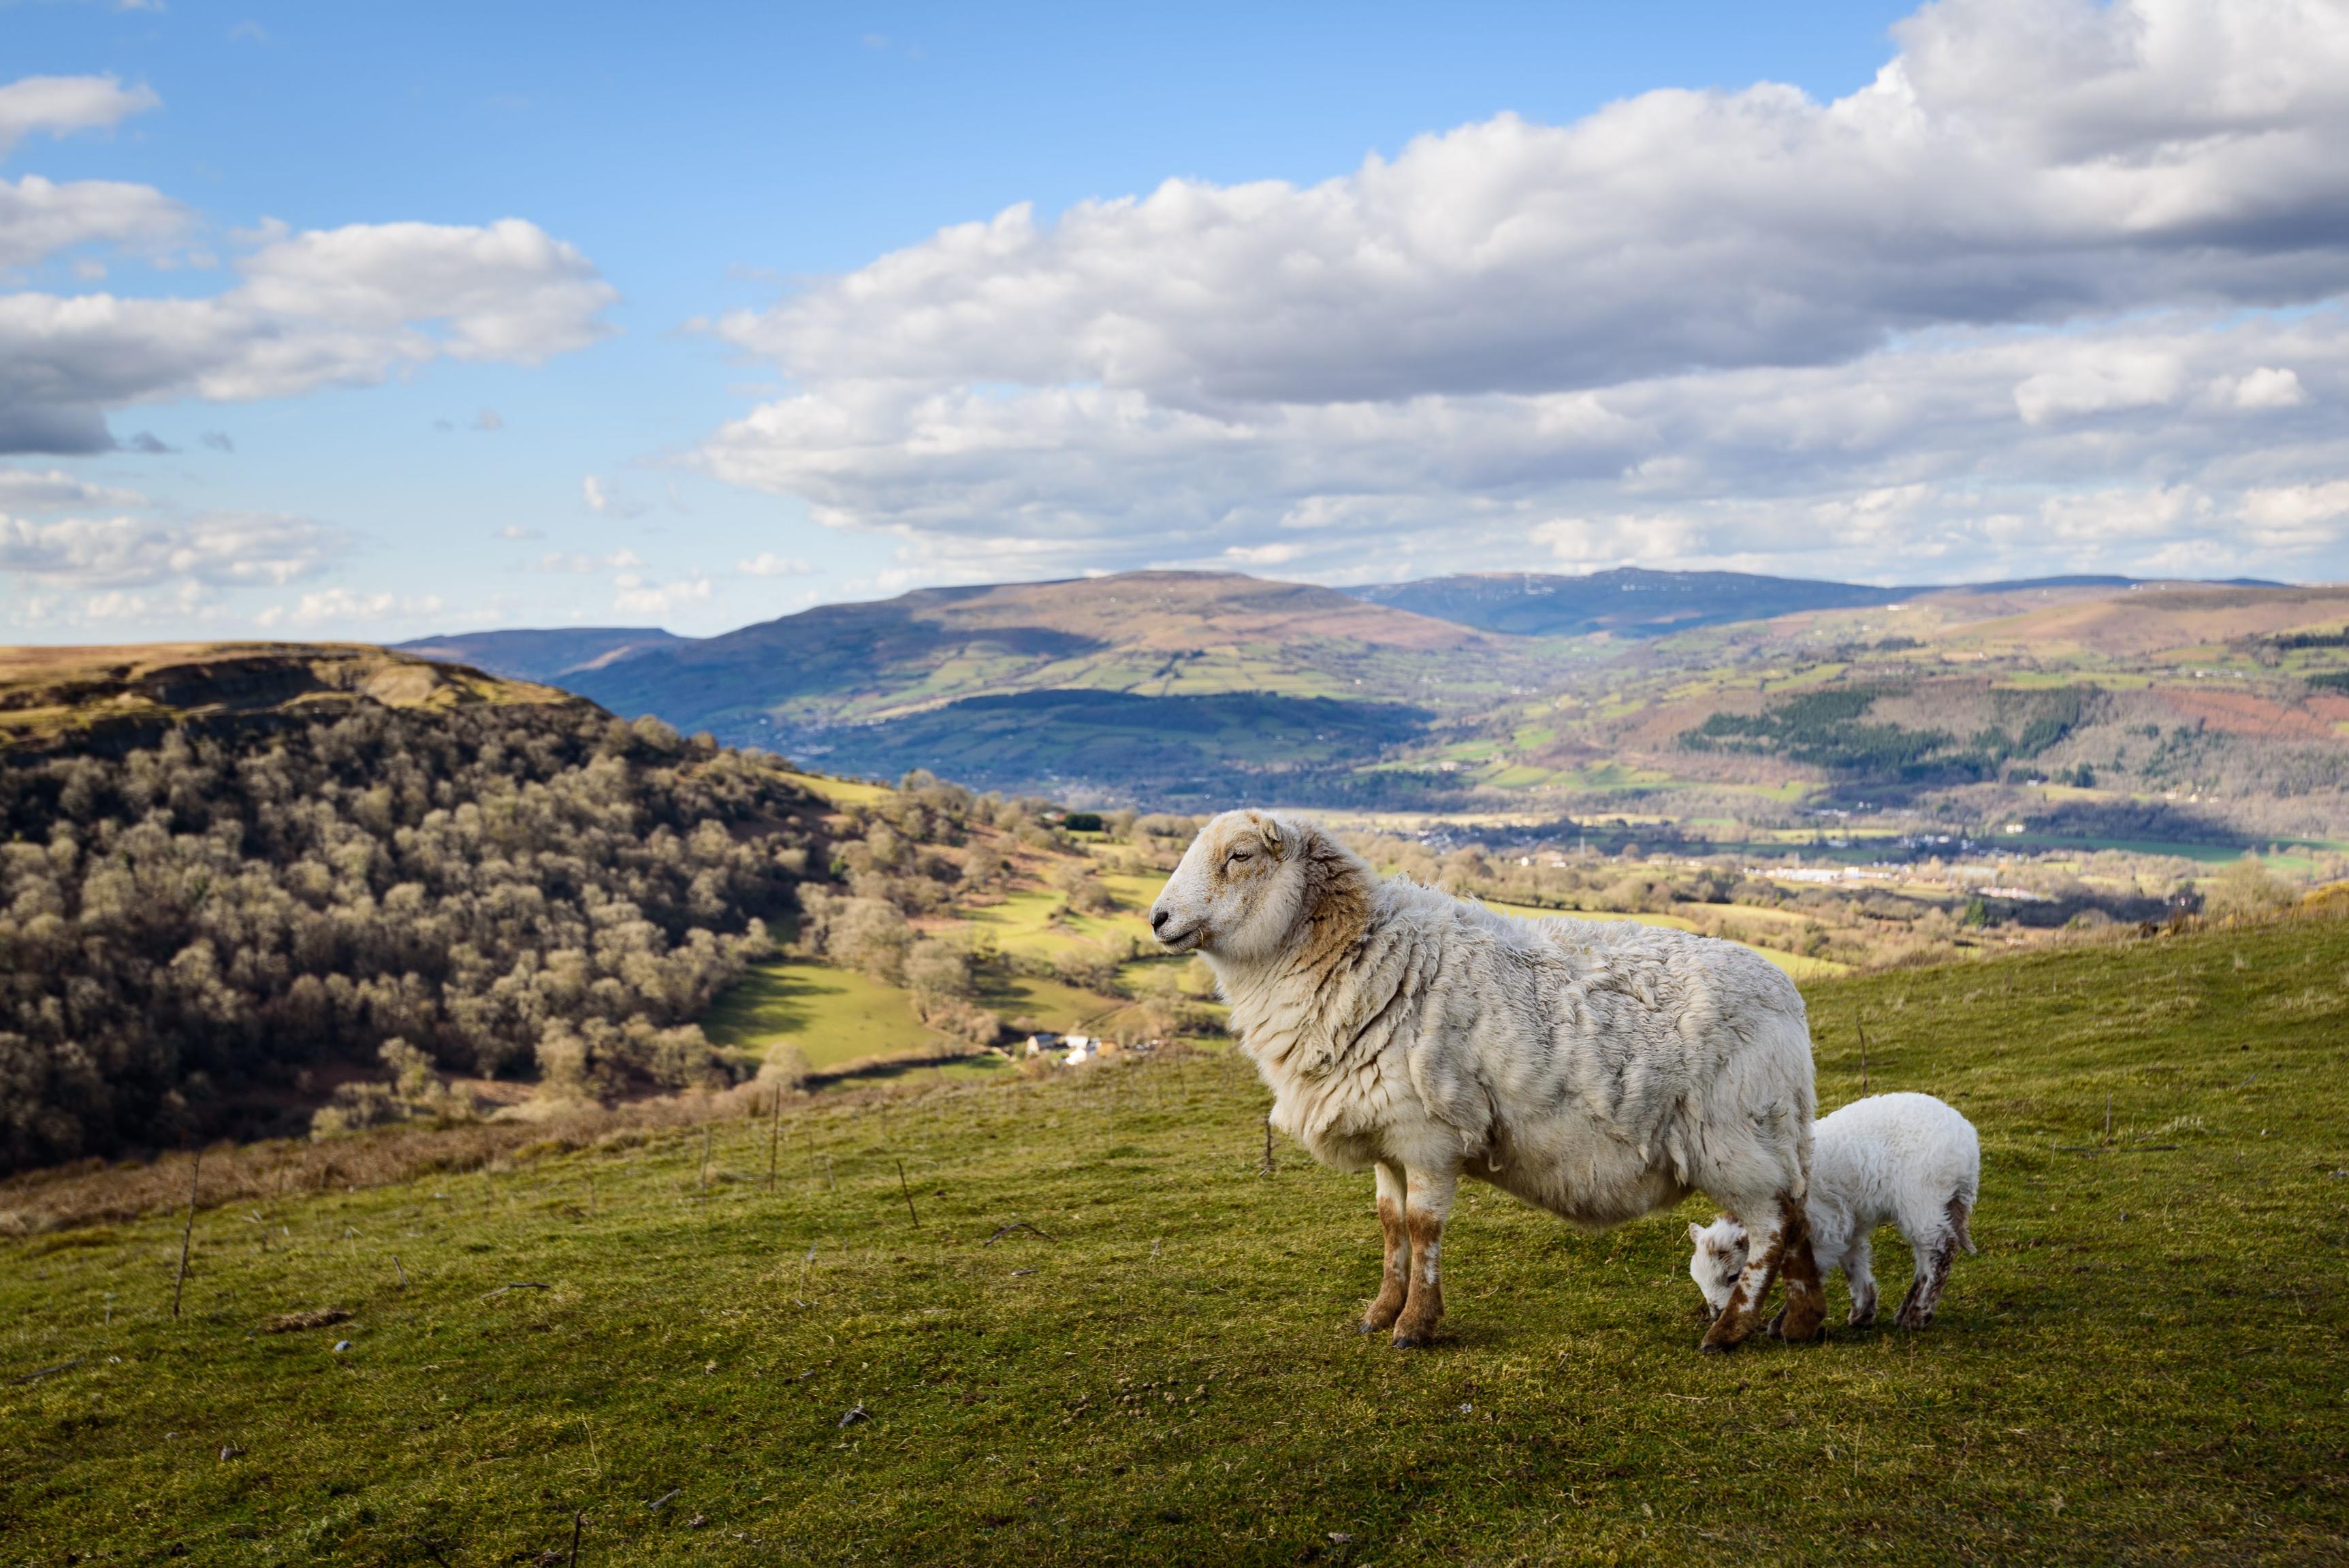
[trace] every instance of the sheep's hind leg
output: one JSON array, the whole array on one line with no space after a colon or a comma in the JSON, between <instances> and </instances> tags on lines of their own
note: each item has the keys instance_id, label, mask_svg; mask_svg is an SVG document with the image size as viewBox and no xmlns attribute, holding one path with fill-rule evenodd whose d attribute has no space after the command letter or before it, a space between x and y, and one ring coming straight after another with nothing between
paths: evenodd
<instances>
[{"instance_id":1,"label":"sheep's hind leg","mask_svg":"<svg viewBox=\"0 0 2349 1568\"><path fill-rule=\"evenodd\" d=\"M1914 1248L1914 1279L1894 1321L1896 1326L1905 1330L1923 1330L1930 1326L1955 1256L1957 1243L1954 1234L1943 1234L1930 1245Z\"/></svg>"},{"instance_id":2,"label":"sheep's hind leg","mask_svg":"<svg viewBox=\"0 0 2349 1568\"><path fill-rule=\"evenodd\" d=\"M1442 1230L1456 1191L1457 1172L1413 1170L1408 1173L1408 1197L1404 1212L1404 1224L1410 1246L1407 1298L1402 1315L1394 1326L1392 1343L1397 1349L1422 1346L1431 1342L1444 1311L1439 1269Z\"/></svg>"},{"instance_id":3,"label":"sheep's hind leg","mask_svg":"<svg viewBox=\"0 0 2349 1568\"><path fill-rule=\"evenodd\" d=\"M1380 1292L1364 1314L1359 1331L1367 1334L1390 1330L1404 1311L1410 1286L1412 1248L1404 1214L1407 1192L1406 1176L1402 1168L1382 1162L1375 1167L1376 1209L1385 1243L1383 1274Z\"/></svg>"},{"instance_id":4,"label":"sheep's hind leg","mask_svg":"<svg viewBox=\"0 0 2349 1568\"><path fill-rule=\"evenodd\" d=\"M1723 1354L1735 1347L1752 1333L1759 1318L1760 1308L1773 1284L1783 1275L1786 1285L1786 1308L1769 1325L1771 1334L1795 1343L1807 1343L1821 1337L1825 1316L1825 1300L1803 1205L1787 1194L1775 1199L1773 1221L1765 1229L1740 1217L1749 1234L1749 1261L1732 1291L1730 1299L1701 1342L1700 1350Z\"/></svg>"}]
</instances>

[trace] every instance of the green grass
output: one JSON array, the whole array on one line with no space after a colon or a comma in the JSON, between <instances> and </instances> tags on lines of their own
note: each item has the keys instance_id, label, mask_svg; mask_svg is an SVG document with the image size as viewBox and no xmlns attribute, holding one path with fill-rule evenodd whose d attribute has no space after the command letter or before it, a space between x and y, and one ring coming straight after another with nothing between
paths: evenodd
<instances>
[{"instance_id":1,"label":"green grass","mask_svg":"<svg viewBox=\"0 0 2349 1568\"><path fill-rule=\"evenodd\" d=\"M797 1044L809 1066L820 1068L870 1057L935 1050L944 1039L914 1016L906 992L856 972L801 961L785 960L754 966L748 975L721 996L702 1021L705 1033L713 1043L761 1054L768 1047L786 1041Z\"/></svg>"},{"instance_id":2,"label":"green grass","mask_svg":"<svg viewBox=\"0 0 2349 1568\"><path fill-rule=\"evenodd\" d=\"M1402 1355L1350 1329L1378 1274L1367 1179L1323 1172L1290 1150L1259 1176L1261 1091L1234 1057L1087 1069L1046 1081L941 1087L889 1109L823 1102L785 1119L781 1190L766 1191L763 1124L721 1125L706 1188L699 1136L684 1133L373 1191L316 1192L198 1214L184 1316L169 1318L177 1218L0 1243L0 1374L66 1369L0 1388L0 1538L8 1562L152 1561L181 1543L191 1563L523 1563L568 1548L574 1509L587 1511L582 1563L2311 1563L2347 1558L2349 923L2311 921L1812 984L1823 1104L1857 1095L1862 1020L1871 1087L1940 1092L1982 1128L1986 1168L1975 1237L1930 1334L1837 1328L1826 1346L1699 1357L1681 1210L1592 1238L1472 1185L1446 1236L1448 1333L1433 1350ZM255 1334L269 1314L329 1305L355 1316L314 1333ZM1889 1235L1879 1271L1897 1299L1906 1262Z\"/></svg>"}]
</instances>

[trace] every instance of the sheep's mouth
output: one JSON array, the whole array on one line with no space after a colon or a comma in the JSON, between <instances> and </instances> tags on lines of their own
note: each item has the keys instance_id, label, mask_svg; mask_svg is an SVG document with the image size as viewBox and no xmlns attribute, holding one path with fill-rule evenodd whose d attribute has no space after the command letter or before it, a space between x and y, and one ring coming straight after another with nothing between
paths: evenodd
<instances>
[{"instance_id":1,"label":"sheep's mouth","mask_svg":"<svg viewBox=\"0 0 2349 1568\"><path fill-rule=\"evenodd\" d=\"M1177 931L1160 931L1154 934L1163 947L1174 952L1184 952L1196 946L1204 927L1204 922L1195 922Z\"/></svg>"}]
</instances>

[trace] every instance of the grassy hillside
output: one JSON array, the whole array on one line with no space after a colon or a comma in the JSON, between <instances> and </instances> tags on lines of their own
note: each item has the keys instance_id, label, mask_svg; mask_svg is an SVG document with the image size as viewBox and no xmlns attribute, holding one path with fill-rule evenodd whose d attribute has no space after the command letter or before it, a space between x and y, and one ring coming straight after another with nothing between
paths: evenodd
<instances>
[{"instance_id":1,"label":"grassy hillside","mask_svg":"<svg viewBox=\"0 0 2349 1568\"><path fill-rule=\"evenodd\" d=\"M1857 1095L1863 1021L1871 1088L1938 1091L1981 1126L1986 1163L1975 1238L1930 1334L1837 1328L1826 1346L1700 1358L1681 1211L1593 1238L1476 1190L1447 1234L1449 1333L1432 1351L1401 1355L1350 1328L1378 1273L1367 1180L1323 1173L1289 1150L1260 1175L1262 1094L1238 1061L1208 1056L784 1110L772 1188L766 1119L523 1151L490 1169L201 1210L181 1317L170 1317L178 1217L0 1243L0 1534L21 1559L463 1563L566 1560L577 1520L581 1562L1466 1563L2339 1561L2349 1554L2348 1266L2349 922L2308 920L1810 984L1824 1104ZM348 1312L332 1325L273 1333L283 1314Z\"/></svg>"}]
</instances>

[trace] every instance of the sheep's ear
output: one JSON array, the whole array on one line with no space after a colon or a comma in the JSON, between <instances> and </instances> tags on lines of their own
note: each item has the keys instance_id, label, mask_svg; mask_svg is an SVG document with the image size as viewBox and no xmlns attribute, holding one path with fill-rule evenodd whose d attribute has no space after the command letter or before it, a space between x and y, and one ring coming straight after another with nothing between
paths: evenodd
<instances>
[{"instance_id":1,"label":"sheep's ear","mask_svg":"<svg viewBox=\"0 0 2349 1568\"><path fill-rule=\"evenodd\" d=\"M1267 850L1277 856L1282 852L1284 842L1283 836L1277 822L1269 818L1259 818L1257 824L1260 837Z\"/></svg>"}]
</instances>

